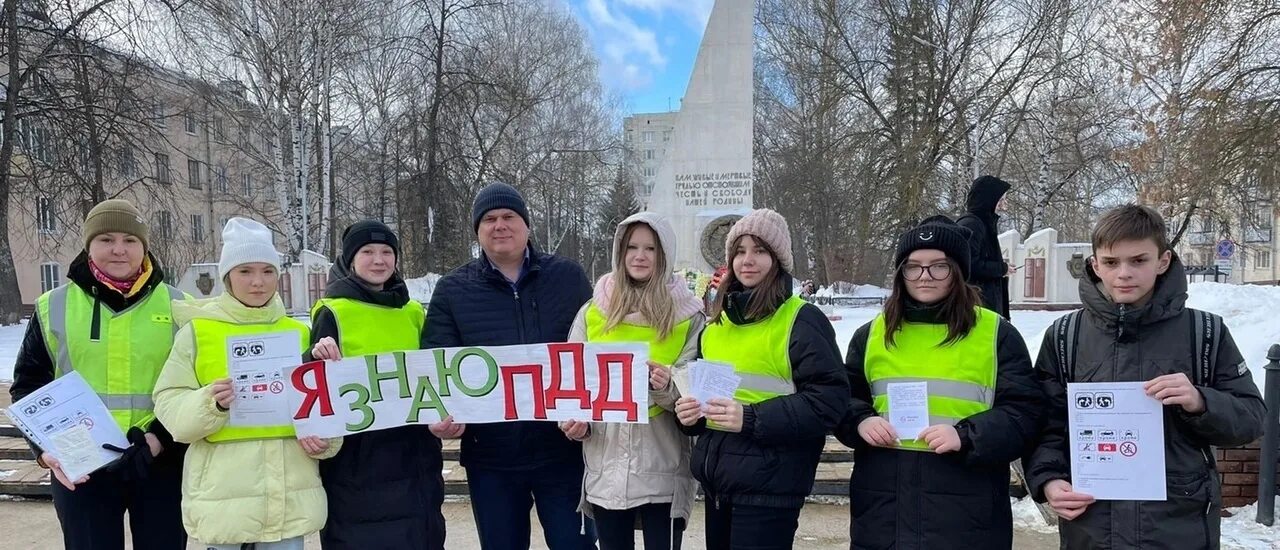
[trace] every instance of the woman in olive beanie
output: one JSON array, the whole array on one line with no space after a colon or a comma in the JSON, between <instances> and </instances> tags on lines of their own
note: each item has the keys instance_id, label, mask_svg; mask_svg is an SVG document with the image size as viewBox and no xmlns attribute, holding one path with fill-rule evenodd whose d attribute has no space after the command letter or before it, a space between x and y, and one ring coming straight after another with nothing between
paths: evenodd
<instances>
[{"instance_id":1,"label":"woman in olive beanie","mask_svg":"<svg viewBox=\"0 0 1280 550\"><path fill-rule=\"evenodd\" d=\"M131 445L122 450L118 461L81 479L67 479L56 456L32 445L39 464L51 470L53 499L67 550L119 549L124 545L124 513L129 512L133 543L138 549L185 549L187 536L180 515L182 461L186 446L178 444L155 417L150 396L173 343L171 301L184 298L182 291L163 283L164 272L148 250L149 229L137 208L127 200L111 199L97 205L88 213L81 229L85 250L68 266L68 282L40 296L19 351L10 392L16 402L66 373L77 371L102 398Z\"/></svg>"}]
</instances>

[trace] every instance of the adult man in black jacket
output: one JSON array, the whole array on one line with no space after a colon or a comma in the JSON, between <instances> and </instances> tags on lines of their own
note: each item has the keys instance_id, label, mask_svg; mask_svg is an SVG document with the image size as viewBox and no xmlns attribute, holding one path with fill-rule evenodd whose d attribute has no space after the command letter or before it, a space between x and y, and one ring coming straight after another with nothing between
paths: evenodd
<instances>
[{"instance_id":1,"label":"adult man in black jacket","mask_svg":"<svg viewBox=\"0 0 1280 550\"><path fill-rule=\"evenodd\" d=\"M592 286L581 266L569 260L537 251L529 241L528 211L521 195L509 185L494 182L479 192L472 206L473 223L482 252L480 257L452 271L438 282L430 302L422 348L510 345L565 341L576 313L591 298ZM482 548L489 550L528 548L530 533L529 511L535 501L547 544L551 550L594 549L594 529L589 519L577 513L584 468L580 443L567 440L554 422L518 422L464 426L447 421L432 426L432 431L442 438L462 438L462 464L467 470L472 506Z\"/></svg>"},{"instance_id":2,"label":"adult man in black jacket","mask_svg":"<svg viewBox=\"0 0 1280 550\"><path fill-rule=\"evenodd\" d=\"M958 219L957 223L971 231L970 249L972 265L968 282L979 287L983 296L983 305L1008 319L1010 315L1008 278L1016 272L1003 258L999 244L997 230L999 218L998 210L1003 210L1003 198L1010 188L1010 184L994 176L982 176L974 181L967 197L965 214Z\"/></svg>"}]
</instances>

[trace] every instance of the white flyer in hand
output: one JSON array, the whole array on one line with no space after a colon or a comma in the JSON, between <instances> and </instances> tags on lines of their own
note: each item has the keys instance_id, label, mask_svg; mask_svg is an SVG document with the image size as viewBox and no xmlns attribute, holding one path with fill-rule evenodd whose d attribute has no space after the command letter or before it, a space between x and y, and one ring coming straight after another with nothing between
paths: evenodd
<instances>
[{"instance_id":1,"label":"white flyer in hand","mask_svg":"<svg viewBox=\"0 0 1280 550\"><path fill-rule=\"evenodd\" d=\"M919 434L929 426L928 394L927 382L888 383L889 420L900 440L913 440L918 438Z\"/></svg>"},{"instance_id":2,"label":"white flyer in hand","mask_svg":"<svg viewBox=\"0 0 1280 550\"><path fill-rule=\"evenodd\" d=\"M74 481L97 470L118 458L120 453L103 449L101 445L109 443L123 449L131 446L100 397L77 372L72 372L55 380L15 403L8 410L8 415L27 437L59 461L68 478Z\"/></svg>"},{"instance_id":3,"label":"white flyer in hand","mask_svg":"<svg viewBox=\"0 0 1280 550\"><path fill-rule=\"evenodd\" d=\"M292 425L292 419L288 398L285 392L286 381L283 374L285 369L295 367L301 363L301 345L298 331L278 332L228 338L228 371L235 393L235 399L230 409L229 425L239 427L258 427Z\"/></svg>"},{"instance_id":4,"label":"white flyer in hand","mask_svg":"<svg viewBox=\"0 0 1280 550\"><path fill-rule=\"evenodd\" d=\"M1142 382L1120 383L1069 383L1067 389L1072 485L1074 491L1091 495L1098 500L1164 501L1167 497L1166 484L1163 405L1145 393Z\"/></svg>"},{"instance_id":5,"label":"white flyer in hand","mask_svg":"<svg viewBox=\"0 0 1280 550\"><path fill-rule=\"evenodd\" d=\"M717 398L733 399L736 392L741 382L741 377L736 374L732 365L702 360L696 360L689 364L691 383L691 389L689 395L694 398L705 407L709 400Z\"/></svg>"}]
</instances>

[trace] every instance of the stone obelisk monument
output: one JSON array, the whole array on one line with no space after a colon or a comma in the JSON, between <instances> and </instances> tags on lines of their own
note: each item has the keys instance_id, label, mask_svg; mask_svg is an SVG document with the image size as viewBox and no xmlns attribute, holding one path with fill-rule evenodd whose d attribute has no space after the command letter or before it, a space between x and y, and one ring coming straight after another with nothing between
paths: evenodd
<instances>
[{"instance_id":1,"label":"stone obelisk monument","mask_svg":"<svg viewBox=\"0 0 1280 550\"><path fill-rule=\"evenodd\" d=\"M716 0L701 43L689 83L674 124L671 149L659 170L647 208L669 217L676 232L678 253L672 262L674 269L691 268L709 272L724 264L724 236L734 221L751 210L753 203L753 39L754 0Z\"/></svg>"}]
</instances>

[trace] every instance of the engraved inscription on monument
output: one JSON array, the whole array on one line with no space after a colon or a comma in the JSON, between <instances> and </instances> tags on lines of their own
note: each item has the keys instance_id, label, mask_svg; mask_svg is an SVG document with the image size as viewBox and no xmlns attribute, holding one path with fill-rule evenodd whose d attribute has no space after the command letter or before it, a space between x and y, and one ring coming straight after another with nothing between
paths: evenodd
<instances>
[{"instance_id":1,"label":"engraved inscription on monument","mask_svg":"<svg viewBox=\"0 0 1280 550\"><path fill-rule=\"evenodd\" d=\"M674 192L677 200L681 201L684 206L713 207L743 207L750 208L752 193L752 175L747 172L725 172L721 173L676 174Z\"/></svg>"}]
</instances>

